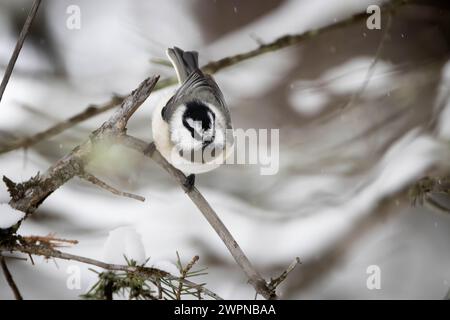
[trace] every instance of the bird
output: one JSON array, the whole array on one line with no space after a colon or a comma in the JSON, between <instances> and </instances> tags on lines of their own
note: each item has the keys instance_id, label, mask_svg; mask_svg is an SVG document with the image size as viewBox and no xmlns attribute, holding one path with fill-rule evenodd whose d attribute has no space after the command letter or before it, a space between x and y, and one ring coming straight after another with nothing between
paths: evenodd
<instances>
[{"instance_id":1,"label":"bird","mask_svg":"<svg viewBox=\"0 0 450 320\"><path fill-rule=\"evenodd\" d=\"M188 192L194 187L196 174L208 172L217 168L231 155L234 144L233 129L231 115L221 90L211 75L205 73L199 68L197 51L184 51L177 47L167 49L166 53L175 70L179 85L175 92L166 103L162 103L154 109L152 117L152 130L153 138L156 148L167 161L186 175L184 186Z\"/></svg>"}]
</instances>

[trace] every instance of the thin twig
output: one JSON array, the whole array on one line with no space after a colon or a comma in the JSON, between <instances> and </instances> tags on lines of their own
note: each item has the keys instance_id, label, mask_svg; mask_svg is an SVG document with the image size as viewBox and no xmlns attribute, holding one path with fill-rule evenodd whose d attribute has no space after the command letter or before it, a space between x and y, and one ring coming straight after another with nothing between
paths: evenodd
<instances>
[{"instance_id":1,"label":"thin twig","mask_svg":"<svg viewBox=\"0 0 450 320\"><path fill-rule=\"evenodd\" d=\"M91 174L86 172L81 173L79 177L88 181L95 185L96 185L116 195L131 198L140 201L144 202L145 201L145 197L144 197L130 193L121 191L109 185L103 181Z\"/></svg>"},{"instance_id":2,"label":"thin twig","mask_svg":"<svg viewBox=\"0 0 450 320\"><path fill-rule=\"evenodd\" d=\"M215 299L222 300L222 298L215 293L200 285L186 279L180 280L179 277L172 275L165 271L159 269L148 267L111 264L85 257L67 253L41 245L25 244L20 245L16 244L11 246L0 246L0 250L25 253L31 255L43 256L47 258L51 257L58 259L72 261L77 261L86 264L95 266L112 271L120 271L139 274L153 279L157 281L163 277L173 281L181 281L186 285L195 289L200 290L205 294Z\"/></svg>"},{"instance_id":3,"label":"thin twig","mask_svg":"<svg viewBox=\"0 0 450 320\"><path fill-rule=\"evenodd\" d=\"M292 272L298 264L301 264L300 258L298 257L295 258L295 259L283 273L279 276L277 278L271 279L270 283L268 285L272 290L276 290L277 287L286 279L290 272Z\"/></svg>"},{"instance_id":4,"label":"thin twig","mask_svg":"<svg viewBox=\"0 0 450 320\"><path fill-rule=\"evenodd\" d=\"M425 201L424 206L425 204L427 208L431 208L430 209L440 213L446 214L450 213L450 208L445 206L441 204L437 201L430 196L432 195L428 195L425 197Z\"/></svg>"},{"instance_id":5,"label":"thin twig","mask_svg":"<svg viewBox=\"0 0 450 320\"><path fill-rule=\"evenodd\" d=\"M443 194L450 195L450 176L446 175L441 177L425 177L418 180L415 184L411 186L408 193L412 206L422 205L430 200L432 195L437 194Z\"/></svg>"},{"instance_id":6,"label":"thin twig","mask_svg":"<svg viewBox=\"0 0 450 320\"><path fill-rule=\"evenodd\" d=\"M34 0L33 4L24 24L15 47L4 74L3 79L0 85L0 101L1 101L3 94L5 90L14 68L16 62L25 40L30 30L30 28L37 13L41 0Z\"/></svg>"},{"instance_id":7,"label":"thin twig","mask_svg":"<svg viewBox=\"0 0 450 320\"><path fill-rule=\"evenodd\" d=\"M4 253L0 252L0 257L3 257L9 259L19 260L23 261L27 261L27 258L13 256L11 255L5 255Z\"/></svg>"},{"instance_id":8,"label":"thin twig","mask_svg":"<svg viewBox=\"0 0 450 320\"><path fill-rule=\"evenodd\" d=\"M85 110L40 132L32 136L20 138L6 143L0 147L0 154L21 148L27 148L37 143L53 137L67 130L84 121L114 108L121 104L126 97L115 95L108 101L101 104L94 104L87 106Z\"/></svg>"},{"instance_id":9,"label":"thin twig","mask_svg":"<svg viewBox=\"0 0 450 320\"><path fill-rule=\"evenodd\" d=\"M64 247L68 245L74 245L78 244L78 241L76 240L57 238L55 237L55 233L51 233L46 236L25 236L21 238L30 244L34 244L38 245L43 244L51 248Z\"/></svg>"},{"instance_id":10,"label":"thin twig","mask_svg":"<svg viewBox=\"0 0 450 320\"><path fill-rule=\"evenodd\" d=\"M313 127L320 123L322 125L328 121L338 116L341 116L344 109L348 110L356 107L355 102L360 99L367 87L374 73L376 64L380 58L384 45L386 41L389 37L389 32L391 28L392 22L392 18L398 5L404 4L410 1L408 0L397 0L399 1L394 1L383 6L384 9L388 10L388 16L386 25L382 36L375 52L374 57L369 66L365 75L363 82L359 88L355 91L345 103L336 109L329 113L321 117L315 119L311 121L307 124L307 127ZM348 140L341 143L342 144L348 144ZM334 146L339 149L340 145ZM388 119L391 121L393 119ZM305 126L302 128L305 129Z\"/></svg>"},{"instance_id":11,"label":"thin twig","mask_svg":"<svg viewBox=\"0 0 450 320\"><path fill-rule=\"evenodd\" d=\"M199 256L198 255L194 256L188 265L185 266L187 267L182 268L181 265L181 261L178 252L177 253L178 261L180 265L181 269L180 270L180 279L186 279L187 276L189 272L197 261L199 260ZM180 300L183 288L183 283L179 281L179 285L176 292L176 300Z\"/></svg>"},{"instance_id":12,"label":"thin twig","mask_svg":"<svg viewBox=\"0 0 450 320\"><path fill-rule=\"evenodd\" d=\"M5 276L7 282L13 292L14 296L16 300L23 300L22 296L10 272L6 264L5 258L2 256L0 256L0 261L1 267Z\"/></svg>"},{"instance_id":13,"label":"thin twig","mask_svg":"<svg viewBox=\"0 0 450 320\"><path fill-rule=\"evenodd\" d=\"M158 279L156 282L156 284L158 291L158 300L161 300L163 296L163 291L161 283L162 282Z\"/></svg>"},{"instance_id":14,"label":"thin twig","mask_svg":"<svg viewBox=\"0 0 450 320\"><path fill-rule=\"evenodd\" d=\"M342 112L342 109L349 108L358 100L359 100L362 95L366 89L374 73L376 64L380 58L384 45L386 41L389 37L389 32L391 28L393 12L393 8L389 10L389 11L385 28L382 36L377 48L373 59L368 69L364 80L359 89L354 93L346 104L342 106L339 112Z\"/></svg>"}]
</instances>

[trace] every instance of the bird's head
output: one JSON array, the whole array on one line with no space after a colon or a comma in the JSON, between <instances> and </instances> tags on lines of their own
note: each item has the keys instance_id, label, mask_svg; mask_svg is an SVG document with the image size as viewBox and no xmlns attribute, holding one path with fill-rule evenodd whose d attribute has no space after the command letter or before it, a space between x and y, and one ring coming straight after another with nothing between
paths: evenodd
<instances>
[{"instance_id":1,"label":"bird's head","mask_svg":"<svg viewBox=\"0 0 450 320\"><path fill-rule=\"evenodd\" d=\"M224 150L226 139L226 121L219 109L209 103L205 103L199 100L194 100L181 104L173 114L169 122L170 132L170 139L181 156L193 162L202 163L208 162L218 156Z\"/></svg>"}]
</instances>

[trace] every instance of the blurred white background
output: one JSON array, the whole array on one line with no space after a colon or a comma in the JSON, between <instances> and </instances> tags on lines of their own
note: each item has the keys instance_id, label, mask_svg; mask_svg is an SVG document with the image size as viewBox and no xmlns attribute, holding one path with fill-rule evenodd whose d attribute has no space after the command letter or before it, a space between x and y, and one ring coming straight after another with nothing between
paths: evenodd
<instances>
[{"instance_id":1,"label":"blurred white background","mask_svg":"<svg viewBox=\"0 0 450 320\"><path fill-rule=\"evenodd\" d=\"M297 255L303 261L280 289L285 299L443 299L450 286L450 215L425 207L412 207L404 191L417 180L434 172L444 173L449 163L450 107L447 94L450 81L449 47L450 13L448 6L433 2L405 5L397 9L387 30L387 14L382 13L382 30L368 30L363 20L281 50L265 54L221 71L215 75L229 105L236 128L280 128L280 171L274 176L260 176L258 166L230 165L197 177L197 186L215 209L258 269L267 277L279 275ZM334 23L381 1L331 0L204 1L46 0L42 4L32 32L26 41L0 106L0 143L36 133L85 109L89 104L107 101L114 93L127 94L149 75L174 76L173 69L151 61L165 58L165 48L174 46L199 51L201 64L252 49L286 34L297 34ZM228 252L201 214L169 176L153 163L123 148L114 148L90 164L90 170L115 187L147 197L144 203L112 195L76 178L51 195L38 210L20 229L21 235L45 235L51 233L63 238L79 240L79 244L63 250L103 260L103 248L110 231L119 227L131 227L141 236L146 256L154 261L176 261L176 250L186 262L198 253L201 266L208 266L208 275L202 277L208 288L229 299L252 299L255 293ZM76 299L96 281L96 275L85 265L34 257L35 264L12 259L7 262L25 299ZM0 173L15 181L25 180L46 169L84 139L108 117L107 112L26 150L18 150L0 155ZM0 75L4 71L32 1L0 0ZM129 133L151 142L151 112L161 98L173 91L173 87L152 94L129 122ZM79 291L66 288L69 265L80 265L83 285ZM381 290L368 290L366 268L375 264L381 269ZM77 5L81 10L81 29L69 30L66 26L68 5ZM357 101L347 103L361 89L384 34L385 38L368 84ZM0 300L13 298L4 278L0 276ZM0 203L9 201L3 184L0 188Z\"/></svg>"}]
</instances>

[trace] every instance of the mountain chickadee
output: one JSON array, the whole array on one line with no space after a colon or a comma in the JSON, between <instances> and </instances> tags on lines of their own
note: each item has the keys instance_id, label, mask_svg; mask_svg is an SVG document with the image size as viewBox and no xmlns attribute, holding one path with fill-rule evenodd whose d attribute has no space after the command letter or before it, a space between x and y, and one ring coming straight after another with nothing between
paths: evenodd
<instances>
[{"instance_id":1,"label":"mountain chickadee","mask_svg":"<svg viewBox=\"0 0 450 320\"><path fill-rule=\"evenodd\" d=\"M220 89L212 77L199 69L198 62L198 51L184 51L175 47L167 49L167 54L176 71L180 86L166 104L162 104L153 111L152 126L153 137L156 147L163 157L175 167L188 175L185 186L189 189L193 187L195 180L195 174L211 171L221 165L230 153L234 143L230 113Z\"/></svg>"}]
</instances>

